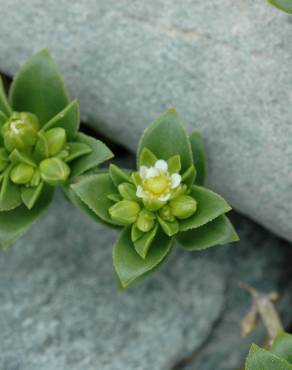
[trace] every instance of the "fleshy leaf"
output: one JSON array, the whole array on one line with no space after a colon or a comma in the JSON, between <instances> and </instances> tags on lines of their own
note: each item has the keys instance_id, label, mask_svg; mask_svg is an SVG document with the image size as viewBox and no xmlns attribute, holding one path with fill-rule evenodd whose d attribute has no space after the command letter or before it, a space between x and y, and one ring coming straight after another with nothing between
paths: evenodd
<instances>
[{"instance_id":1,"label":"fleshy leaf","mask_svg":"<svg viewBox=\"0 0 292 370\"><path fill-rule=\"evenodd\" d=\"M292 14L292 0L268 0L269 3L274 6L281 10L286 12L290 14Z\"/></svg>"},{"instance_id":2,"label":"fleshy leaf","mask_svg":"<svg viewBox=\"0 0 292 370\"><path fill-rule=\"evenodd\" d=\"M163 232L159 231L151 245L151 246L145 259L142 259L137 253L131 238L131 228L130 226L123 229L119 238L116 243L113 253L113 264L120 281L123 288L126 288L138 278L154 269L159 264L162 262L171 250L172 239L166 236Z\"/></svg>"},{"instance_id":3,"label":"fleshy leaf","mask_svg":"<svg viewBox=\"0 0 292 370\"><path fill-rule=\"evenodd\" d=\"M16 149L14 149L10 155L9 158L12 162L18 163L24 163L29 165L33 167L36 167L36 163L27 155L24 153L23 153Z\"/></svg>"},{"instance_id":4,"label":"fleshy leaf","mask_svg":"<svg viewBox=\"0 0 292 370\"><path fill-rule=\"evenodd\" d=\"M0 195L0 211L8 211L13 209L17 207L21 204L21 201L20 186L13 183L10 179L10 171L11 167L6 170L6 171L4 175L3 180L0 186L1 186Z\"/></svg>"},{"instance_id":5,"label":"fleshy leaf","mask_svg":"<svg viewBox=\"0 0 292 370\"><path fill-rule=\"evenodd\" d=\"M167 164L168 162L168 172L172 174L175 173L179 173L181 169L181 162L180 157L179 155L175 155L168 159Z\"/></svg>"},{"instance_id":6,"label":"fleshy leaf","mask_svg":"<svg viewBox=\"0 0 292 370\"><path fill-rule=\"evenodd\" d=\"M108 209L114 204L107 196L116 192L116 188L113 183L109 174L107 173L101 173L99 174L91 175L78 179L77 182L71 185L72 190L76 193L83 202L100 218L107 223L117 225L111 218Z\"/></svg>"},{"instance_id":7,"label":"fleshy leaf","mask_svg":"<svg viewBox=\"0 0 292 370\"><path fill-rule=\"evenodd\" d=\"M96 168L100 164L109 159L113 157L113 154L107 146L101 141L80 133L76 135L77 141L85 144L91 148L91 152L83 156L76 159L70 163L71 173L70 177L72 178L80 175L91 169Z\"/></svg>"},{"instance_id":8,"label":"fleshy leaf","mask_svg":"<svg viewBox=\"0 0 292 370\"><path fill-rule=\"evenodd\" d=\"M80 115L78 101L74 100L64 109L55 116L42 127L42 130L46 131L52 128L59 127L64 128L66 132L66 136L68 141L73 140L78 132L80 120Z\"/></svg>"},{"instance_id":9,"label":"fleshy leaf","mask_svg":"<svg viewBox=\"0 0 292 370\"><path fill-rule=\"evenodd\" d=\"M131 183L132 181L132 179L129 173L125 170L124 170L113 164L110 164L109 168L109 172L112 180L115 185L117 186L125 182Z\"/></svg>"},{"instance_id":10,"label":"fleshy leaf","mask_svg":"<svg viewBox=\"0 0 292 370\"><path fill-rule=\"evenodd\" d=\"M148 148L144 147L141 152L140 156L138 159L139 163L139 167L142 166L150 167L154 166L154 165L157 160L157 158Z\"/></svg>"},{"instance_id":11,"label":"fleshy leaf","mask_svg":"<svg viewBox=\"0 0 292 370\"><path fill-rule=\"evenodd\" d=\"M118 202L122 200L123 199L120 194L116 193L112 193L112 194L107 195L107 198L112 201L114 202Z\"/></svg>"},{"instance_id":12,"label":"fleshy leaf","mask_svg":"<svg viewBox=\"0 0 292 370\"><path fill-rule=\"evenodd\" d=\"M7 117L9 117L11 115L12 111L7 98L3 83L1 76L0 77L0 111Z\"/></svg>"},{"instance_id":13,"label":"fleshy leaf","mask_svg":"<svg viewBox=\"0 0 292 370\"><path fill-rule=\"evenodd\" d=\"M177 236L177 240L185 249L190 250L194 250L205 249L217 245L222 245L240 240L234 228L229 220L225 215L221 215L214 220L196 229L188 230L190 231L180 232Z\"/></svg>"},{"instance_id":14,"label":"fleshy leaf","mask_svg":"<svg viewBox=\"0 0 292 370\"><path fill-rule=\"evenodd\" d=\"M3 247L6 248L13 242L17 240L41 215L48 207L51 202L53 194L53 188L47 188L45 192L44 190L34 207L30 210L27 209L25 205L22 205L13 210L4 212L0 212L0 241Z\"/></svg>"},{"instance_id":15,"label":"fleshy leaf","mask_svg":"<svg viewBox=\"0 0 292 370\"><path fill-rule=\"evenodd\" d=\"M38 118L41 126L47 122L66 107L69 102L68 95L62 78L55 63L47 50L42 50L34 55L24 64L16 75L10 90L10 101L14 111L34 113Z\"/></svg>"},{"instance_id":16,"label":"fleshy leaf","mask_svg":"<svg viewBox=\"0 0 292 370\"><path fill-rule=\"evenodd\" d=\"M134 242L135 249L138 254L144 259L146 258L147 254L153 240L154 239L158 229L158 224L156 224L149 232L145 233L143 233L143 236L139 238L135 241ZM133 232L131 234L131 239L133 240L132 236Z\"/></svg>"},{"instance_id":17,"label":"fleshy leaf","mask_svg":"<svg viewBox=\"0 0 292 370\"><path fill-rule=\"evenodd\" d=\"M197 174L196 175L195 183L198 185L202 186L206 184L207 178L207 160L203 143L202 141L200 132L194 131L190 136L191 150L192 148L193 158Z\"/></svg>"},{"instance_id":18,"label":"fleshy leaf","mask_svg":"<svg viewBox=\"0 0 292 370\"><path fill-rule=\"evenodd\" d=\"M35 204L40 196L44 186L44 183L42 182L41 181L39 185L35 187L31 187L27 188L26 187L22 187L21 192L21 198L23 202L29 210L32 209Z\"/></svg>"},{"instance_id":19,"label":"fleshy leaf","mask_svg":"<svg viewBox=\"0 0 292 370\"><path fill-rule=\"evenodd\" d=\"M170 237L178 233L179 229L179 224L177 221L169 222L168 222L164 220L159 217L157 217L160 225L164 232Z\"/></svg>"},{"instance_id":20,"label":"fleshy leaf","mask_svg":"<svg viewBox=\"0 0 292 370\"><path fill-rule=\"evenodd\" d=\"M6 115L2 112L0 110L0 127L2 127L2 126L8 119Z\"/></svg>"},{"instance_id":21,"label":"fleshy leaf","mask_svg":"<svg viewBox=\"0 0 292 370\"><path fill-rule=\"evenodd\" d=\"M185 231L191 229L197 228L211 221L221 215L231 210L231 208L225 200L219 195L203 187L197 186L192 186L190 195L197 201L197 209L194 215L184 220L180 220L180 230Z\"/></svg>"},{"instance_id":22,"label":"fleshy leaf","mask_svg":"<svg viewBox=\"0 0 292 370\"><path fill-rule=\"evenodd\" d=\"M89 146L84 143L78 142L69 142L68 141L67 146L69 150L69 155L65 159L66 162L69 162L73 160L86 154L87 154L91 153L92 149Z\"/></svg>"},{"instance_id":23,"label":"fleshy leaf","mask_svg":"<svg viewBox=\"0 0 292 370\"><path fill-rule=\"evenodd\" d=\"M146 148L150 150L159 159L167 160L175 155L180 155L182 168L183 172L193 164L190 142L188 137L181 123L181 121L175 109L169 109L155 120L145 131L139 143L137 158L140 158L143 149Z\"/></svg>"},{"instance_id":24,"label":"fleshy leaf","mask_svg":"<svg viewBox=\"0 0 292 370\"><path fill-rule=\"evenodd\" d=\"M194 166L191 166L183 173L181 182L185 184L189 187L193 185L196 177L196 170Z\"/></svg>"},{"instance_id":25,"label":"fleshy leaf","mask_svg":"<svg viewBox=\"0 0 292 370\"><path fill-rule=\"evenodd\" d=\"M272 346L271 352L283 359L284 359L291 364L292 364L292 335L287 333L282 333L278 334Z\"/></svg>"},{"instance_id":26,"label":"fleshy leaf","mask_svg":"<svg viewBox=\"0 0 292 370\"><path fill-rule=\"evenodd\" d=\"M140 230L136 225L136 224L135 222L132 226L131 231L131 239L134 243L135 242L145 234L145 233Z\"/></svg>"},{"instance_id":27,"label":"fleshy leaf","mask_svg":"<svg viewBox=\"0 0 292 370\"><path fill-rule=\"evenodd\" d=\"M286 361L271 353L253 344L250 349L246 363L245 370L292 370L292 365Z\"/></svg>"}]
</instances>

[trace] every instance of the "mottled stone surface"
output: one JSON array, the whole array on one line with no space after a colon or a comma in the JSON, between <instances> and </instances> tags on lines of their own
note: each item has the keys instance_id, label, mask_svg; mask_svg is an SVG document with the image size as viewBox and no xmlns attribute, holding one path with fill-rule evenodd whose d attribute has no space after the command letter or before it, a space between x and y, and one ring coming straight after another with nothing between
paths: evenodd
<instances>
[{"instance_id":1,"label":"mottled stone surface","mask_svg":"<svg viewBox=\"0 0 292 370\"><path fill-rule=\"evenodd\" d=\"M199 128L205 136L210 164L210 182L213 188L224 195L236 208L285 238L292 240L292 147L291 143L292 131L291 119L292 113L292 72L291 68L292 50L290 43L292 35L292 21L287 15L269 6L265 1L235 0L185 0L177 2L169 0L143 1L124 0L120 1L101 0L97 1L42 0L0 0L1 14L0 35L0 70L13 75L22 62L33 52L44 47L50 48L60 65L73 96L77 96L81 104L83 119L103 133L135 150L139 136L147 124L157 115L170 106L176 106L190 130Z\"/></svg>"}]
</instances>

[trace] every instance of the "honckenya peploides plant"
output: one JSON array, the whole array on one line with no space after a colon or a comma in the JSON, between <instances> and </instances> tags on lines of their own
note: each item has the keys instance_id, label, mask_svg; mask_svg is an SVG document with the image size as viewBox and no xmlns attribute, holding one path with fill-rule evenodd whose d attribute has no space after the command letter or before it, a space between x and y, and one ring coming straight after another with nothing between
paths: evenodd
<instances>
[{"instance_id":1,"label":"honckenya peploides plant","mask_svg":"<svg viewBox=\"0 0 292 370\"><path fill-rule=\"evenodd\" d=\"M225 215L231 208L222 197L204 187L206 172L205 156L200 136L197 132L188 136L181 123L178 115L174 109L170 109L153 122L141 138L137 154L137 171L122 169L114 165L110 166L109 170L76 179L76 183L72 185L73 191L80 199L95 215L97 220L120 228L121 232L113 252L113 263L121 284L125 288L136 280L160 265L166 258L172 250L173 242L176 241L187 250L195 250L208 248L220 244L237 241L238 237L229 220Z\"/></svg>"},{"instance_id":2,"label":"honckenya peploides plant","mask_svg":"<svg viewBox=\"0 0 292 370\"><path fill-rule=\"evenodd\" d=\"M65 191L72 179L96 167L102 162L112 157L111 151L101 142L78 132L79 126L79 110L77 100L70 101L62 79L55 64L46 50L42 50L31 58L18 72L12 84L8 99L4 90L2 79L0 81L0 241L5 248L27 230L46 209L51 202L54 189L57 185L61 185Z\"/></svg>"}]
</instances>

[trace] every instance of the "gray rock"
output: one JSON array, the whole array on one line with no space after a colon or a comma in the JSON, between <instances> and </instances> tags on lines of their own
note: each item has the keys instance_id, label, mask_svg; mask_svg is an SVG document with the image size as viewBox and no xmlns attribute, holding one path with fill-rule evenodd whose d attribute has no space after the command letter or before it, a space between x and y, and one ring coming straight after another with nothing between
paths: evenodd
<instances>
[{"instance_id":1,"label":"gray rock","mask_svg":"<svg viewBox=\"0 0 292 370\"><path fill-rule=\"evenodd\" d=\"M38 49L45 47L50 48L60 65L73 96L77 96L81 103L83 119L109 137L135 150L139 136L148 123L169 106L175 106L182 115L189 130L200 129L206 139L208 154L210 161L210 185L221 193L240 211L285 238L292 240L292 147L291 143L292 131L291 119L292 113L291 95L292 75L291 67L292 49L289 44L292 34L292 19L262 1L244 0L232 1L203 0L176 2L169 0L147 1L142 2L127 0L117 2L105 0L80 2L74 1L0 0L1 10L0 37L0 69L13 75L22 62Z\"/></svg>"}]
</instances>

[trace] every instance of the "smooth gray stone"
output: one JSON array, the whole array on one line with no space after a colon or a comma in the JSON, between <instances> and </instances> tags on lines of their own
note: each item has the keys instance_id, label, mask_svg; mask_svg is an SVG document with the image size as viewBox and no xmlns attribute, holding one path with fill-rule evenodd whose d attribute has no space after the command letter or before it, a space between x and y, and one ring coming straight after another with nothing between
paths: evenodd
<instances>
[{"instance_id":1,"label":"smooth gray stone","mask_svg":"<svg viewBox=\"0 0 292 370\"><path fill-rule=\"evenodd\" d=\"M190 130L200 128L206 141L210 167L210 183L213 188L225 196L234 207L281 236L292 240L292 127L291 123L292 111L292 72L291 68L292 50L290 43L292 36L292 23L290 17L268 5L266 1L240 0L213 0L181 1L161 0L140 2L131 0L115 1L104 0L94 1L50 0L45 2L38 0L0 0L1 15L0 30L0 70L13 75L31 53L48 46L57 60L73 95L80 99L83 119L105 135L135 150L141 133L148 123L169 106L176 106Z\"/></svg>"}]
</instances>

